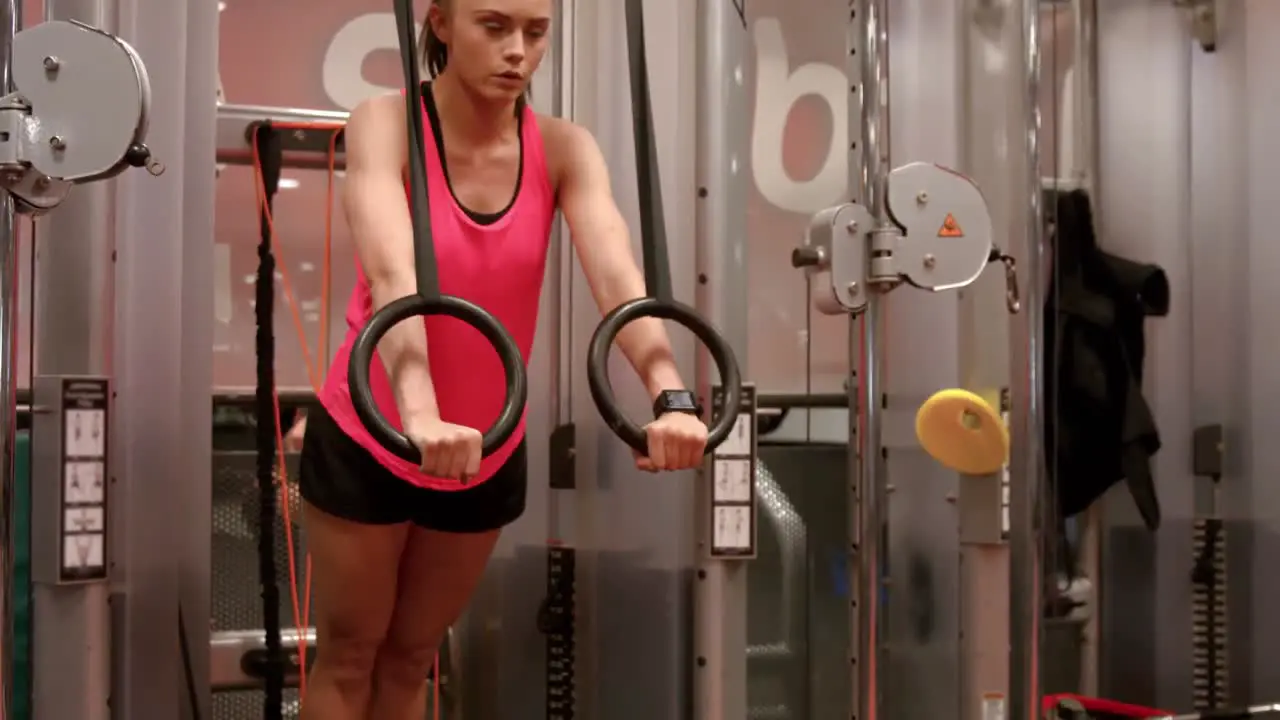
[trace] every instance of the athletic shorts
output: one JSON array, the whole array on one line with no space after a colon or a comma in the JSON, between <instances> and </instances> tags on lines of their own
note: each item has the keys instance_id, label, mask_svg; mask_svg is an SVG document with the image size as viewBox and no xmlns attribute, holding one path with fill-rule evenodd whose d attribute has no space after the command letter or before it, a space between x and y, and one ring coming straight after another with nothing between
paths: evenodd
<instances>
[{"instance_id":1,"label":"athletic shorts","mask_svg":"<svg viewBox=\"0 0 1280 720\"><path fill-rule=\"evenodd\" d=\"M441 491L418 487L392 473L343 431L322 406L309 410L299 468L300 493L305 501L324 513L355 523L373 525L388 525L408 522L427 529L457 533L478 533L502 528L520 518L526 505L527 469L526 447L523 440L505 463L490 478L467 489L456 491Z\"/></svg>"}]
</instances>

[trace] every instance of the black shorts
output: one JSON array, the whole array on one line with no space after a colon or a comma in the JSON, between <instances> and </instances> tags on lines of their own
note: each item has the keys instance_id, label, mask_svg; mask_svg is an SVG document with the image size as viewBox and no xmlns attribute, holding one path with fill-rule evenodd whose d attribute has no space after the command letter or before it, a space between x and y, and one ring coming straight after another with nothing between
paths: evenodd
<instances>
[{"instance_id":1,"label":"black shorts","mask_svg":"<svg viewBox=\"0 0 1280 720\"><path fill-rule=\"evenodd\" d=\"M299 484L302 498L321 511L339 518L360 524L385 525L409 522L424 528L453 533L478 533L502 528L520 517L526 505L527 462L524 440L493 476L469 489L457 491L440 491L417 487L392 473L340 428L325 409L318 407L309 410L299 468Z\"/></svg>"}]
</instances>

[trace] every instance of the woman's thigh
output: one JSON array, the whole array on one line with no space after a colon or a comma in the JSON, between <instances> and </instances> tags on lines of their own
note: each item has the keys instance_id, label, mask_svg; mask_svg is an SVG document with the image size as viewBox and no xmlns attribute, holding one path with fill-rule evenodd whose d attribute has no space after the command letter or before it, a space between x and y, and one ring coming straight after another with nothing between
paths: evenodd
<instances>
[{"instance_id":1,"label":"woman's thigh","mask_svg":"<svg viewBox=\"0 0 1280 720\"><path fill-rule=\"evenodd\" d=\"M480 579L499 536L500 530L477 533L452 533L414 526L409 531L401 560L398 591L385 646L409 657L420 658L437 650L447 630L463 612Z\"/></svg>"},{"instance_id":2,"label":"woman's thigh","mask_svg":"<svg viewBox=\"0 0 1280 720\"><path fill-rule=\"evenodd\" d=\"M410 527L407 523L392 525L366 525L343 520L307 504L305 510L307 543L312 563L312 584L319 655L322 661L327 657L361 665L371 664L388 632L396 602L400 565Z\"/></svg>"}]
</instances>

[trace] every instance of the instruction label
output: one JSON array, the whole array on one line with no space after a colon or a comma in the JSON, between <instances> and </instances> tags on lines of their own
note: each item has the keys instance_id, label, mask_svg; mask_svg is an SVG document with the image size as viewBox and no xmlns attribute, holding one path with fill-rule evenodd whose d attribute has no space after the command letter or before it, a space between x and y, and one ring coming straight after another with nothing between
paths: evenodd
<instances>
[{"instance_id":1,"label":"instruction label","mask_svg":"<svg viewBox=\"0 0 1280 720\"><path fill-rule=\"evenodd\" d=\"M107 579L107 471L109 384L105 378L62 378L61 383L62 473L60 527L61 543L60 580L66 584Z\"/></svg>"},{"instance_id":2,"label":"instruction label","mask_svg":"<svg viewBox=\"0 0 1280 720\"><path fill-rule=\"evenodd\" d=\"M756 553L756 531L755 476L757 460L756 425L756 392L753 385L744 384L742 390L743 401L734 426L727 439L714 451L710 464L711 481L710 485L711 509L709 546L711 558L752 559ZM714 400L718 409L722 404L722 396L717 388Z\"/></svg>"}]
</instances>

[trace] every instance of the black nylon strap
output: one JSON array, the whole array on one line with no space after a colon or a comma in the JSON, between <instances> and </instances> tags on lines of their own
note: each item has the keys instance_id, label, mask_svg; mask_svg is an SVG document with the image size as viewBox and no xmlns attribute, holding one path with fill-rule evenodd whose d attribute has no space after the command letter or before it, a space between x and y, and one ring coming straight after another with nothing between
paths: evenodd
<instances>
[{"instance_id":1,"label":"black nylon strap","mask_svg":"<svg viewBox=\"0 0 1280 720\"><path fill-rule=\"evenodd\" d=\"M277 488L275 473L276 459L276 436L274 420L275 362L274 322L274 278L275 268L269 216L279 185L283 163L283 150L280 136L267 122L255 128L258 166L262 176L265 193L265 205L259 209L261 238L258 247L259 262L256 284L255 308L256 330L255 347L257 364L255 402L257 422L256 435L256 477L259 494L258 542L257 546L266 652L263 715L264 720L283 720L284 658L281 639L280 596L276 564Z\"/></svg>"},{"instance_id":2,"label":"black nylon strap","mask_svg":"<svg viewBox=\"0 0 1280 720\"><path fill-rule=\"evenodd\" d=\"M422 85L417 60L413 1L409 0L395 0L395 12L406 87L409 187L409 199L414 241L414 260L418 294L430 300L440 297L439 275L433 243L425 162Z\"/></svg>"},{"instance_id":3,"label":"black nylon strap","mask_svg":"<svg viewBox=\"0 0 1280 720\"><path fill-rule=\"evenodd\" d=\"M643 0L626 0L626 23L633 116L633 130L637 168L642 251L644 271L648 296L663 301L673 301L670 266L653 119L650 87L647 66L644 27Z\"/></svg>"}]
</instances>

